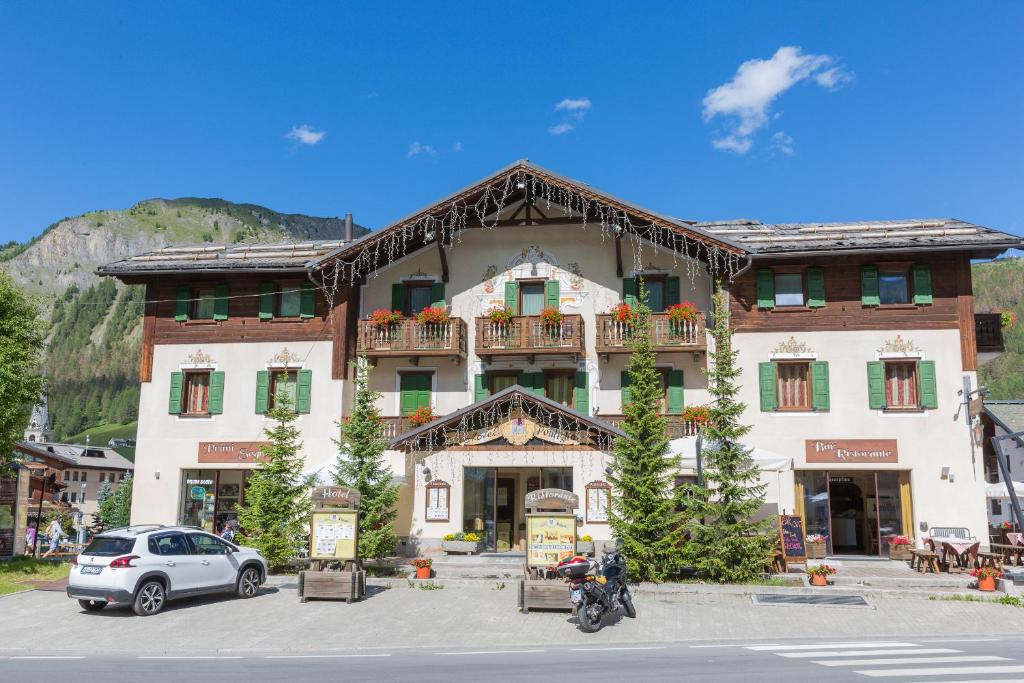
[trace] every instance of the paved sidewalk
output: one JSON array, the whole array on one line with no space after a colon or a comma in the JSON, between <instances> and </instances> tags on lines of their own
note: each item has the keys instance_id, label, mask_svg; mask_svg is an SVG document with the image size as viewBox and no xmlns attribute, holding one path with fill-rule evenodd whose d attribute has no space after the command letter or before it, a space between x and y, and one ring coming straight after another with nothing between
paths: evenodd
<instances>
[{"instance_id":1,"label":"paved sidewalk","mask_svg":"<svg viewBox=\"0 0 1024 683\"><path fill-rule=\"evenodd\" d=\"M435 646L470 648L521 645L693 642L735 639L828 638L991 635L1024 632L1024 609L996 604L930 600L925 597L870 596L871 608L804 606L757 606L749 595L659 593L640 591L636 596L638 619L613 619L599 634L582 634L567 613L518 613L516 583L507 581L505 590L475 585L428 591L408 587L372 588L370 597L356 604L317 601L300 605L293 583L270 588L255 599L199 598L173 602L159 616L140 618L121 608L95 614L83 613L75 602L58 593L33 591L0 598L0 653L52 650L54 644L80 651L181 653L203 651L328 651ZM87 633L101 633L99 638L82 638Z\"/></svg>"}]
</instances>

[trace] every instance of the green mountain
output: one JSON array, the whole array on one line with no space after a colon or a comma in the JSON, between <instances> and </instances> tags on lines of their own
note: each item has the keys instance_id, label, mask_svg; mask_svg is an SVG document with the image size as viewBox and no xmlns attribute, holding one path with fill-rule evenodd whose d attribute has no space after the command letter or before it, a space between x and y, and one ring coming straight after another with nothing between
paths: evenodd
<instances>
[{"instance_id":1,"label":"green mountain","mask_svg":"<svg viewBox=\"0 0 1024 683\"><path fill-rule=\"evenodd\" d=\"M1008 258L973 265L973 276L976 312L1014 311L1020 321L1010 329L1004 329L1005 352L979 368L979 383L987 386L993 399L1024 399L1024 258Z\"/></svg>"},{"instance_id":2,"label":"green mountain","mask_svg":"<svg viewBox=\"0 0 1024 683\"><path fill-rule=\"evenodd\" d=\"M46 361L50 418L55 438L63 440L93 427L131 424L136 419L139 394L137 372L144 293L142 287L125 287L113 280L96 278L94 271L100 265L167 246L208 243L236 243L341 238L344 228L342 219L280 213L254 204L237 204L222 199L184 198L145 200L125 210L100 210L56 222L26 244L12 243L0 246L0 265L21 286L39 298L50 318L51 326ZM366 229L355 227L355 236L365 235Z\"/></svg>"}]
</instances>

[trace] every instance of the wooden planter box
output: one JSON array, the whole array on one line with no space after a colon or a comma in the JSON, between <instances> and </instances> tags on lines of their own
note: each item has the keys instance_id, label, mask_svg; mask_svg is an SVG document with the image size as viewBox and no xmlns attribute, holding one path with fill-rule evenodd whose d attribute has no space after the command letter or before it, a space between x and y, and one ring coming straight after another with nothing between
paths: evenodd
<instances>
[{"instance_id":1,"label":"wooden planter box","mask_svg":"<svg viewBox=\"0 0 1024 683\"><path fill-rule=\"evenodd\" d=\"M310 599L325 599L344 600L348 603L365 598L365 570L335 572L306 570L299 573L298 590L300 602L304 603Z\"/></svg>"},{"instance_id":2,"label":"wooden planter box","mask_svg":"<svg viewBox=\"0 0 1024 683\"><path fill-rule=\"evenodd\" d=\"M560 579L535 579L525 578L520 581L519 590L519 605L521 612L527 613L532 609L546 609L568 611L572 611L572 604L569 598L569 586Z\"/></svg>"},{"instance_id":3,"label":"wooden planter box","mask_svg":"<svg viewBox=\"0 0 1024 683\"><path fill-rule=\"evenodd\" d=\"M909 561L913 558L911 552L912 548L910 544L898 545L889 544L889 558L892 560L905 561Z\"/></svg>"},{"instance_id":4,"label":"wooden planter box","mask_svg":"<svg viewBox=\"0 0 1024 683\"><path fill-rule=\"evenodd\" d=\"M806 545L808 559L825 559L827 552L825 542L815 543L808 542Z\"/></svg>"},{"instance_id":5,"label":"wooden planter box","mask_svg":"<svg viewBox=\"0 0 1024 683\"><path fill-rule=\"evenodd\" d=\"M594 556L595 552L595 541L577 541L576 550L578 554L590 556Z\"/></svg>"},{"instance_id":6,"label":"wooden planter box","mask_svg":"<svg viewBox=\"0 0 1024 683\"><path fill-rule=\"evenodd\" d=\"M446 541L442 540L442 548L445 553L452 553L473 554L481 552L482 542L464 541Z\"/></svg>"}]
</instances>

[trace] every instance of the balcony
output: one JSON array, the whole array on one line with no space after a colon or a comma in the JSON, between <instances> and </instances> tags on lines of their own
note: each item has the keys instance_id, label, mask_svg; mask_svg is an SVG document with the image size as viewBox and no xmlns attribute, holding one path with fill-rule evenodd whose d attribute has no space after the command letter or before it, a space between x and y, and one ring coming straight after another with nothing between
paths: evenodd
<instances>
[{"instance_id":1,"label":"balcony","mask_svg":"<svg viewBox=\"0 0 1024 683\"><path fill-rule=\"evenodd\" d=\"M458 361L467 356L467 333L465 320L454 318L444 323L421 323L410 317L389 325L377 325L368 319L360 320L358 329L357 350L359 354L365 354L368 358L393 357L407 356L413 359L424 356L449 356Z\"/></svg>"},{"instance_id":2,"label":"balcony","mask_svg":"<svg viewBox=\"0 0 1024 683\"><path fill-rule=\"evenodd\" d=\"M392 439L413 429L408 417L381 417L381 421L383 425L383 437L389 440Z\"/></svg>"},{"instance_id":3,"label":"balcony","mask_svg":"<svg viewBox=\"0 0 1024 683\"><path fill-rule=\"evenodd\" d=\"M656 313L651 316L652 341L656 352L681 352L690 351L705 352L707 347L705 322L702 316L693 321L679 321L671 320L666 313ZM621 353L630 353L628 344L632 336L633 326L627 323L614 320L612 314L600 314L596 316L597 330L596 350L598 354Z\"/></svg>"},{"instance_id":4,"label":"balcony","mask_svg":"<svg viewBox=\"0 0 1024 683\"><path fill-rule=\"evenodd\" d=\"M697 434L698 424L693 421L685 421L681 415L665 415L667 426L667 431L669 439L674 439L686 437L695 437ZM625 419L625 415L598 415L597 418L621 429Z\"/></svg>"},{"instance_id":5,"label":"balcony","mask_svg":"<svg viewBox=\"0 0 1024 683\"><path fill-rule=\"evenodd\" d=\"M476 322L476 354L486 360L495 355L563 355L582 356L584 349L584 331L582 315L564 315L560 323L546 323L538 316L517 316L507 323L494 321L487 317L477 317Z\"/></svg>"},{"instance_id":6,"label":"balcony","mask_svg":"<svg viewBox=\"0 0 1024 683\"><path fill-rule=\"evenodd\" d=\"M996 354L1003 353L1005 349L1004 345L1001 313L975 313L974 317L977 352Z\"/></svg>"}]
</instances>

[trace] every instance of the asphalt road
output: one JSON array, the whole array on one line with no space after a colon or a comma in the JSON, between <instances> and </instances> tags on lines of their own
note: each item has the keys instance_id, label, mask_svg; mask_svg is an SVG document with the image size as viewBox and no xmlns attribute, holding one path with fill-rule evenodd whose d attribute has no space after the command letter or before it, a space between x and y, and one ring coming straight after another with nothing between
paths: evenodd
<instances>
[{"instance_id":1,"label":"asphalt road","mask_svg":"<svg viewBox=\"0 0 1024 683\"><path fill-rule=\"evenodd\" d=\"M0 656L0 680L26 682L64 680L143 680L154 683L187 680L214 680L218 683L309 680L434 681L477 681L483 679L503 681L572 680L600 676L602 680L645 681L743 681L936 681L1024 681L1024 638L928 638L922 639L755 641L731 644L716 643L534 647L502 647L466 649L418 648L291 653L283 652L232 654L216 653L187 655L49 654Z\"/></svg>"}]
</instances>

